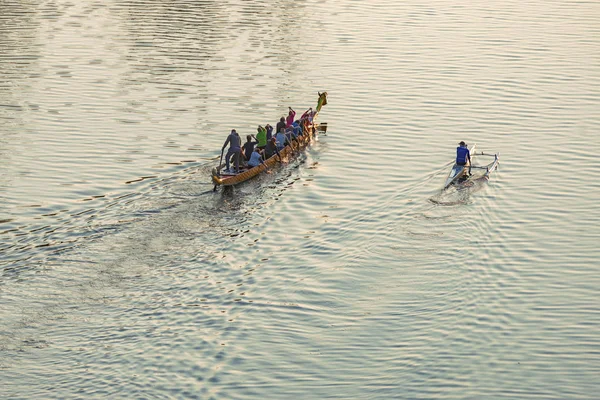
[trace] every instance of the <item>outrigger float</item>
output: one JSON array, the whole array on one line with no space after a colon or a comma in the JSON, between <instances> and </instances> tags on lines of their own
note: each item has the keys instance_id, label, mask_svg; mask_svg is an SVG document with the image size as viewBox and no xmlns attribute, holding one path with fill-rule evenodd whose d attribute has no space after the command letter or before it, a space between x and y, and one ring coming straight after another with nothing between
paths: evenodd
<instances>
[{"instance_id":1,"label":"outrigger float","mask_svg":"<svg viewBox=\"0 0 600 400\"><path fill-rule=\"evenodd\" d=\"M266 171L271 167L282 161L282 159L287 159L300 151L304 150L312 141L315 137L319 129L320 125L317 121L318 114L323 106L327 104L327 92L319 93L319 97L315 113L311 121L306 120L302 127L302 134L292 141L292 145L286 145L283 149L279 151L279 155L276 154L264 161L264 163L254 167L240 166L238 173L231 172L223 170L224 166L219 163L219 166L212 169L212 180L214 184L214 190L216 191L218 186L232 186L246 181Z\"/></svg>"},{"instance_id":2,"label":"outrigger float","mask_svg":"<svg viewBox=\"0 0 600 400\"><path fill-rule=\"evenodd\" d=\"M493 161L483 166L473 165L469 163L465 165L454 164L447 178L444 186L442 190L446 190L451 186L469 181L471 178L471 173L472 169L481 169L486 171L482 174L484 175L478 174L475 179L484 179L488 180L491 173L493 171L497 168L499 161L499 153L489 154L483 152L475 153L475 144L469 148L472 161L475 156L483 156L494 157Z\"/></svg>"}]
</instances>

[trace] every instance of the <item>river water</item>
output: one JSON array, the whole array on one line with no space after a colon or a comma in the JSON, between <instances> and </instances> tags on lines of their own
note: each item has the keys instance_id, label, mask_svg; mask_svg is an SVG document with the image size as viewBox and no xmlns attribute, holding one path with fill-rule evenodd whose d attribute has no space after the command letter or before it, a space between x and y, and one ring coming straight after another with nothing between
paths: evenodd
<instances>
[{"instance_id":1,"label":"river water","mask_svg":"<svg viewBox=\"0 0 600 400\"><path fill-rule=\"evenodd\" d=\"M329 0L121 1L9 0L0 4L0 399L124 398L275 399L593 399L600 393L600 207L600 3L581 1L371 1ZM329 128L304 154L269 174L230 190L213 192L209 176L229 130L235 127L243 136L255 132L257 124L276 123L290 105L299 112L316 105L318 91L328 91L329 101L318 116ZM489 181L464 190L439 193L461 139L501 158Z\"/></svg>"}]
</instances>

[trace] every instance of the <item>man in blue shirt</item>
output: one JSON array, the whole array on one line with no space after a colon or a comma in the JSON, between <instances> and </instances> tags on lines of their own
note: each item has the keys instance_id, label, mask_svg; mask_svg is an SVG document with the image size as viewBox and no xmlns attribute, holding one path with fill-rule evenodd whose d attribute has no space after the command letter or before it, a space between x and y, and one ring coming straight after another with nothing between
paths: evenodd
<instances>
[{"instance_id":1,"label":"man in blue shirt","mask_svg":"<svg viewBox=\"0 0 600 400\"><path fill-rule=\"evenodd\" d=\"M459 147L457 147L457 152L456 163L459 165L467 165L467 160L469 164L469 166L471 161L470 152L466 145L464 141L459 142Z\"/></svg>"},{"instance_id":2,"label":"man in blue shirt","mask_svg":"<svg viewBox=\"0 0 600 400\"><path fill-rule=\"evenodd\" d=\"M459 147L457 147L457 151L456 164L463 166L468 165L469 167L469 171L468 173L470 176L471 172L471 161L470 152L465 142L461 141L459 144Z\"/></svg>"}]
</instances>

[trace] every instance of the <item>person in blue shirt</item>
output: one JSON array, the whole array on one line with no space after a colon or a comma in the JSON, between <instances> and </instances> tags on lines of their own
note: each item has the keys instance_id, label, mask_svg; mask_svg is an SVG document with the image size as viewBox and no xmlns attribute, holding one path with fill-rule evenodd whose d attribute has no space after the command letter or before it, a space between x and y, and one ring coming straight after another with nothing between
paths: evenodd
<instances>
[{"instance_id":1,"label":"person in blue shirt","mask_svg":"<svg viewBox=\"0 0 600 400\"><path fill-rule=\"evenodd\" d=\"M459 142L459 147L457 147L457 152L456 163L463 166L468 164L470 165L471 160L470 153L469 149L464 141Z\"/></svg>"},{"instance_id":2,"label":"person in blue shirt","mask_svg":"<svg viewBox=\"0 0 600 400\"><path fill-rule=\"evenodd\" d=\"M264 163L263 158L261 151L262 150L257 147L255 147L248 162L248 166L252 168L257 166L261 164L264 164L265 166L268 170L268 168L265 163Z\"/></svg>"},{"instance_id":3,"label":"person in blue shirt","mask_svg":"<svg viewBox=\"0 0 600 400\"><path fill-rule=\"evenodd\" d=\"M457 147L457 151L456 164L463 166L469 165L468 177L469 176L471 175L471 161L470 152L465 142L461 141L459 144L459 147Z\"/></svg>"},{"instance_id":4,"label":"person in blue shirt","mask_svg":"<svg viewBox=\"0 0 600 400\"><path fill-rule=\"evenodd\" d=\"M286 128L282 127L275 137L276 138L277 146L278 150L283 150L284 147L288 144L289 144L289 140L286 134Z\"/></svg>"},{"instance_id":5,"label":"person in blue shirt","mask_svg":"<svg viewBox=\"0 0 600 400\"><path fill-rule=\"evenodd\" d=\"M294 134L294 135L296 138L302 134L302 129L300 125L299 120L296 120L293 124L292 126Z\"/></svg>"}]
</instances>

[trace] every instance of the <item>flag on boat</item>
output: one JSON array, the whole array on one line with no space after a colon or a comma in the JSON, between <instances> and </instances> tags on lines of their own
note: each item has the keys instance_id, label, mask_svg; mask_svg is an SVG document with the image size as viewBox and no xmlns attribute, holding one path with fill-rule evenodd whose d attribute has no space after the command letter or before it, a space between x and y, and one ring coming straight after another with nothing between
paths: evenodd
<instances>
[{"instance_id":1,"label":"flag on boat","mask_svg":"<svg viewBox=\"0 0 600 400\"><path fill-rule=\"evenodd\" d=\"M322 107L322 106L327 105L327 92L322 92L324 93L319 93L319 97L317 106L316 111L319 113Z\"/></svg>"}]
</instances>

